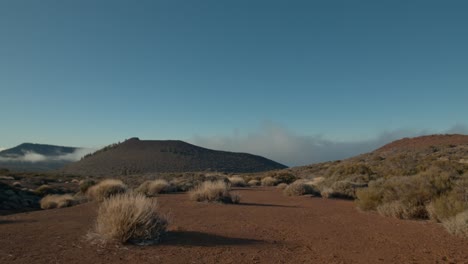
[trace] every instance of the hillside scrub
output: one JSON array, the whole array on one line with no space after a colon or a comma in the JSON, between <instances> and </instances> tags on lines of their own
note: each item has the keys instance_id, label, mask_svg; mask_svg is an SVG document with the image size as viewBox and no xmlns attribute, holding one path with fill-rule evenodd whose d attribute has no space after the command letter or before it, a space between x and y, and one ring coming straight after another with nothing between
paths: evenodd
<instances>
[{"instance_id":1,"label":"hillside scrub","mask_svg":"<svg viewBox=\"0 0 468 264\"><path fill-rule=\"evenodd\" d=\"M468 210L466 210L462 212L451 218L447 219L442 222L443 225L449 233L459 236L463 237L468 238Z\"/></svg>"},{"instance_id":2,"label":"hillside scrub","mask_svg":"<svg viewBox=\"0 0 468 264\"><path fill-rule=\"evenodd\" d=\"M191 200L201 202L209 202L232 203L240 203L240 196L237 194L231 194L229 186L226 182L222 181L217 181L213 182L209 181L206 181L189 192L189 196Z\"/></svg>"},{"instance_id":3,"label":"hillside scrub","mask_svg":"<svg viewBox=\"0 0 468 264\"><path fill-rule=\"evenodd\" d=\"M352 182L343 180L345 181L338 181L331 184L331 187L324 187L321 192L322 197L327 198L334 198L351 199L355 199L356 197L356 190L360 188L367 187L367 184L359 183Z\"/></svg>"},{"instance_id":4,"label":"hillside scrub","mask_svg":"<svg viewBox=\"0 0 468 264\"><path fill-rule=\"evenodd\" d=\"M101 203L99 208L95 226L89 237L104 242L113 242L141 244L153 244L159 241L161 237L166 231L168 223L167 218L162 215L159 210L156 199L147 197L141 194L133 193L126 193L113 196Z\"/></svg>"},{"instance_id":5,"label":"hillside scrub","mask_svg":"<svg viewBox=\"0 0 468 264\"><path fill-rule=\"evenodd\" d=\"M47 209L62 208L72 206L78 203L72 195L68 194L63 194L65 195L48 195L41 199L40 201L40 205L41 209Z\"/></svg>"},{"instance_id":6,"label":"hillside scrub","mask_svg":"<svg viewBox=\"0 0 468 264\"><path fill-rule=\"evenodd\" d=\"M98 201L100 202L105 200L105 199L115 195L124 193L127 191L128 187L121 180L111 179L106 179L93 186L92 186L88 189L86 194L90 200Z\"/></svg>"},{"instance_id":7,"label":"hillside scrub","mask_svg":"<svg viewBox=\"0 0 468 264\"><path fill-rule=\"evenodd\" d=\"M256 180L250 180L248 183L248 185L252 187L254 186L258 186L262 183L260 181Z\"/></svg>"},{"instance_id":8,"label":"hillside scrub","mask_svg":"<svg viewBox=\"0 0 468 264\"><path fill-rule=\"evenodd\" d=\"M79 185L80 191L81 193L85 194L90 187L96 184L97 183L93 180L89 179L87 179L79 181Z\"/></svg>"}]
</instances>

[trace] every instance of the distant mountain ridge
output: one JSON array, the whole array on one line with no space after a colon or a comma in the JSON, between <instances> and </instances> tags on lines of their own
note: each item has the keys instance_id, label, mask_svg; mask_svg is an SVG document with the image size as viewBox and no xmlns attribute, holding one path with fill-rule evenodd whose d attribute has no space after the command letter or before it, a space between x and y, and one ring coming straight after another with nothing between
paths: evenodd
<instances>
[{"instance_id":1,"label":"distant mountain ridge","mask_svg":"<svg viewBox=\"0 0 468 264\"><path fill-rule=\"evenodd\" d=\"M265 158L260 156L244 153L238 153L223 151L212 150L193 145L179 140L140 140L137 138L132 138L122 143L109 146L85 157L81 160L66 166L59 171L68 174L102 176L109 176L154 173L181 172L209 171L230 172L238 173L245 172L257 172L287 168L287 166Z\"/></svg>"},{"instance_id":2,"label":"distant mountain ridge","mask_svg":"<svg viewBox=\"0 0 468 264\"><path fill-rule=\"evenodd\" d=\"M15 171L46 171L58 169L71 162L77 160L75 153L82 148L50 145L46 144L23 143L15 147L1 151L0 152L0 168L4 168Z\"/></svg>"}]
</instances>

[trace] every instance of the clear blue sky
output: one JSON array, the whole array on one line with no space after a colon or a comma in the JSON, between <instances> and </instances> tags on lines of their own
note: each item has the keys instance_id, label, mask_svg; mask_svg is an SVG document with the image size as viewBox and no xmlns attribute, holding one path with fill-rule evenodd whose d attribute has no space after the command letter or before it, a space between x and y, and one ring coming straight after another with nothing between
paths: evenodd
<instances>
[{"instance_id":1,"label":"clear blue sky","mask_svg":"<svg viewBox=\"0 0 468 264\"><path fill-rule=\"evenodd\" d=\"M146 139L191 139L195 137L228 137L236 133L256 133L265 122L277 124L295 135L320 137L335 141L364 141L376 137L382 132L400 130L442 132L457 124L467 125L468 108L468 1L271 1L229 1L211 0L192 1L42 0L0 0L0 118L1 126L0 147L11 147L25 141L65 145L97 147L135 136Z\"/></svg>"}]
</instances>

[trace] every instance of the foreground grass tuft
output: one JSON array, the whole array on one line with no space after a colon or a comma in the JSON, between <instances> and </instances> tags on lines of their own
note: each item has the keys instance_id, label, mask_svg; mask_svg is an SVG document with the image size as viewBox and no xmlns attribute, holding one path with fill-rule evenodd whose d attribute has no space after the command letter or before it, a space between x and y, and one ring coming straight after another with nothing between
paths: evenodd
<instances>
[{"instance_id":1,"label":"foreground grass tuft","mask_svg":"<svg viewBox=\"0 0 468 264\"><path fill-rule=\"evenodd\" d=\"M99 207L96 223L93 231L89 236L103 242L113 242L142 244L153 244L159 241L162 235L166 232L168 221L158 210L157 201L153 198L149 198L141 194L133 193L127 193L116 195L104 200Z\"/></svg>"},{"instance_id":2,"label":"foreground grass tuft","mask_svg":"<svg viewBox=\"0 0 468 264\"><path fill-rule=\"evenodd\" d=\"M239 203L240 199L240 196L236 194L235 195L231 195L228 184L223 181L217 181L213 182L209 181L206 181L189 192L190 199L195 201L202 202L210 202L233 203Z\"/></svg>"}]
</instances>

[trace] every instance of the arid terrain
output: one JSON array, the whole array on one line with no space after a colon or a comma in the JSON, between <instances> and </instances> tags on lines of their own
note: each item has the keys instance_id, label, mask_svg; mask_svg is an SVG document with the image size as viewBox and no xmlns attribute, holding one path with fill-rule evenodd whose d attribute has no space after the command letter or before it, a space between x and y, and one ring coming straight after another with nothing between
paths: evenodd
<instances>
[{"instance_id":1,"label":"arid terrain","mask_svg":"<svg viewBox=\"0 0 468 264\"><path fill-rule=\"evenodd\" d=\"M158 199L161 210L172 219L168 233L160 244L148 246L124 245L96 245L87 240L86 234L92 227L97 208L96 203L88 203L68 208L0 216L0 263L7 263L468 263L468 240L455 237L449 234L438 224L426 221L412 221L395 219L357 210L351 201L317 198L308 196L286 197L276 187L237 188L242 198L241 204L234 205L213 203L199 203L189 200L187 194L163 194Z\"/></svg>"}]
</instances>

